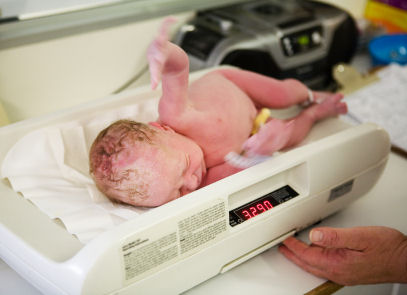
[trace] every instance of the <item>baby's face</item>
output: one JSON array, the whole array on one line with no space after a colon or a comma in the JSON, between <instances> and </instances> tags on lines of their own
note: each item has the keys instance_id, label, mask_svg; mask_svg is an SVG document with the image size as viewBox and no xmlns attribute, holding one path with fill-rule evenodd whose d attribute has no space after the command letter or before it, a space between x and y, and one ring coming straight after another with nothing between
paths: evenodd
<instances>
[{"instance_id":1,"label":"baby's face","mask_svg":"<svg viewBox=\"0 0 407 295\"><path fill-rule=\"evenodd\" d=\"M180 197L197 189L201 183L206 172L205 164L202 150L196 143L188 138L176 133L172 129L155 124L151 127L157 131L155 144L146 149L143 157L146 161L136 161L129 166L134 165L134 168L140 171L140 164L143 166L146 191L146 197L138 200L132 205L143 206L158 206ZM127 203L130 203L127 199Z\"/></svg>"}]
</instances>

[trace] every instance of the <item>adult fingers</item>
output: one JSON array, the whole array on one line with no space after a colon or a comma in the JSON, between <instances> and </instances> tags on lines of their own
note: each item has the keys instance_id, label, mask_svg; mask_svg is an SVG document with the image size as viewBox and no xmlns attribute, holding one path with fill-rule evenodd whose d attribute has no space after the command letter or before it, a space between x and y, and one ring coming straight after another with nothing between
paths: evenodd
<instances>
[{"instance_id":1,"label":"adult fingers","mask_svg":"<svg viewBox=\"0 0 407 295\"><path fill-rule=\"evenodd\" d=\"M325 249L321 247L313 245L309 245L293 237L290 237L283 241L283 245L289 249L292 253L298 257L307 264L313 266L320 265L324 268L325 261L323 260L326 256Z\"/></svg>"},{"instance_id":2,"label":"adult fingers","mask_svg":"<svg viewBox=\"0 0 407 295\"><path fill-rule=\"evenodd\" d=\"M324 278L327 278L326 272L318 268L307 263L288 249L285 245L280 245L279 250L285 257L304 270L316 276Z\"/></svg>"},{"instance_id":3,"label":"adult fingers","mask_svg":"<svg viewBox=\"0 0 407 295\"><path fill-rule=\"evenodd\" d=\"M366 249L371 245L372 241L372 236L370 235L370 231L366 228L361 228L357 227L353 228L338 228L323 227L319 228L311 229L309 236L310 240L315 244L320 246L332 248L343 248L355 250L362 251Z\"/></svg>"}]
</instances>

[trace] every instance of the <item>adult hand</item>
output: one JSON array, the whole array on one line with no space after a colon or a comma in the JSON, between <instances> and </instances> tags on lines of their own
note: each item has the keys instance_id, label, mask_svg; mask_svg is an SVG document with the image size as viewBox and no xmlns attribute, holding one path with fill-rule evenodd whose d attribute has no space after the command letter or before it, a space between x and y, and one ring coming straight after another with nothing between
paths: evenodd
<instances>
[{"instance_id":1,"label":"adult hand","mask_svg":"<svg viewBox=\"0 0 407 295\"><path fill-rule=\"evenodd\" d=\"M311 230L310 235L311 245L306 244L293 237L287 238L279 248L280 252L296 264L305 270L317 276L322 277L343 285L369 284L391 282L407 283L407 237L400 232L394 229L386 227L375 227L336 228L321 227Z\"/></svg>"}]
</instances>

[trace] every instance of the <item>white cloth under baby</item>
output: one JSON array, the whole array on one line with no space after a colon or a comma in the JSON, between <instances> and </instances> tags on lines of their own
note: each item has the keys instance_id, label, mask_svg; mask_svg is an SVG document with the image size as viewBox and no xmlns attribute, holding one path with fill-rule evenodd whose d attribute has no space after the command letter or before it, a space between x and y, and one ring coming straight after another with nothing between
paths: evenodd
<instances>
[{"instance_id":1,"label":"white cloth under baby","mask_svg":"<svg viewBox=\"0 0 407 295\"><path fill-rule=\"evenodd\" d=\"M99 192L89 174L88 157L89 148L97 134L111 123L119 119L132 119L141 122L154 121L157 117L157 109L158 99L150 99L139 103L108 111L93 118L80 119L71 122L36 130L21 138L10 150L4 160L1 171L1 176L9 180L13 189L21 194L51 218L61 220L68 231L78 237L80 241L86 243L101 233L131 218L135 218L148 209L116 204L112 202Z\"/></svg>"}]
</instances>

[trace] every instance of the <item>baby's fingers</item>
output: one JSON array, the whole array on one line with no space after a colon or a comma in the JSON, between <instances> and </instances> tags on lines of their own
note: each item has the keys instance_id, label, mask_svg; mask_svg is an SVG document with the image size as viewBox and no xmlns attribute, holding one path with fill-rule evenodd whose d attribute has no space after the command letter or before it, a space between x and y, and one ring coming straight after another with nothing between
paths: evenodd
<instances>
[{"instance_id":1,"label":"baby's fingers","mask_svg":"<svg viewBox=\"0 0 407 295\"><path fill-rule=\"evenodd\" d=\"M161 77L165 62L166 62L168 51L169 33L169 29L172 24L177 20L172 17L167 17L163 21L159 31L158 35L148 48L147 53L147 58L149 63L150 77L152 90L156 88L161 80Z\"/></svg>"},{"instance_id":2,"label":"baby's fingers","mask_svg":"<svg viewBox=\"0 0 407 295\"><path fill-rule=\"evenodd\" d=\"M158 38L157 36L157 40L160 44L167 43L165 42L169 40L169 30L172 24L176 22L176 19L177 18L169 16L171 17L166 17L162 23L160 28Z\"/></svg>"},{"instance_id":3,"label":"baby's fingers","mask_svg":"<svg viewBox=\"0 0 407 295\"><path fill-rule=\"evenodd\" d=\"M149 64L150 77L151 85L152 89L155 89L161 80L161 76L164 64L165 57L163 56L153 54L155 53L151 53L147 55L147 57Z\"/></svg>"},{"instance_id":4,"label":"baby's fingers","mask_svg":"<svg viewBox=\"0 0 407 295\"><path fill-rule=\"evenodd\" d=\"M255 134L250 137L243 143L242 147L246 154L250 156L261 154L263 149L262 146L263 145L260 139L259 138L258 134Z\"/></svg>"}]
</instances>

